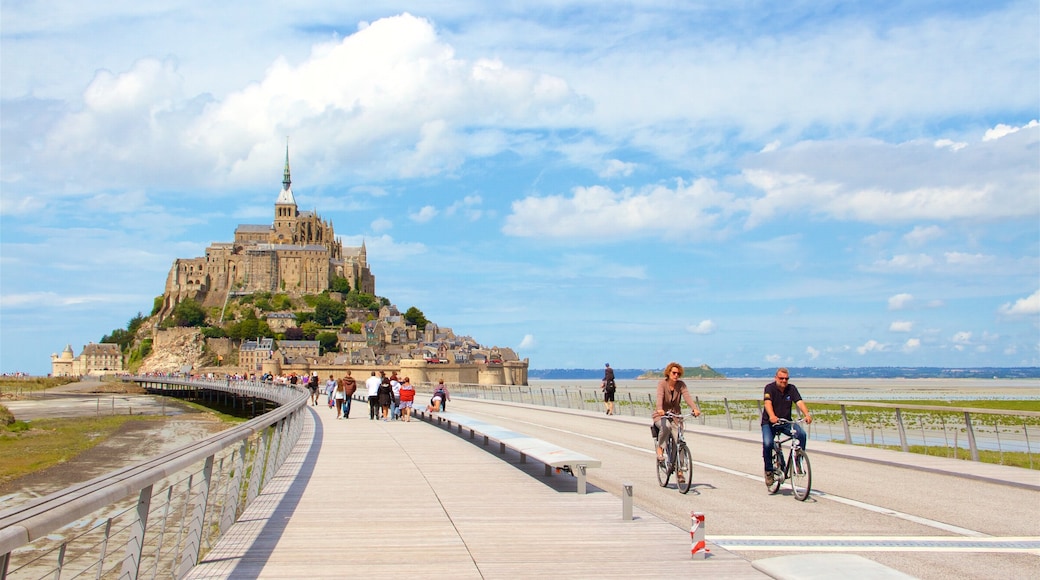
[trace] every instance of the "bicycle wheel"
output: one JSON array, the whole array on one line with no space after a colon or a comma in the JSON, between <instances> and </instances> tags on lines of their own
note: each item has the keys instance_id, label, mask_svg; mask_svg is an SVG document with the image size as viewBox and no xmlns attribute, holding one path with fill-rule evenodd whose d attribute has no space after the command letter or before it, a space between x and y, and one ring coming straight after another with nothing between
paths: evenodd
<instances>
[{"instance_id":1,"label":"bicycle wheel","mask_svg":"<svg viewBox=\"0 0 1040 580\"><path fill-rule=\"evenodd\" d=\"M774 446L772 453L772 466L773 480L772 484L766 486L770 494L776 494L779 490L784 478L783 471L780 466L782 462L777 446Z\"/></svg>"},{"instance_id":2,"label":"bicycle wheel","mask_svg":"<svg viewBox=\"0 0 1040 580\"><path fill-rule=\"evenodd\" d=\"M674 463L672 447L670 440L666 445L664 449L665 461L657 461L657 476L660 487L666 487L668 484L671 472L671 467Z\"/></svg>"},{"instance_id":3,"label":"bicycle wheel","mask_svg":"<svg viewBox=\"0 0 1040 580\"><path fill-rule=\"evenodd\" d=\"M690 490L692 483L693 466L692 463L692 455L688 447L685 443L679 443L676 461L677 487L681 493L685 494Z\"/></svg>"},{"instance_id":4,"label":"bicycle wheel","mask_svg":"<svg viewBox=\"0 0 1040 580\"><path fill-rule=\"evenodd\" d=\"M795 450L793 459L794 465L790 467L791 475L790 480L792 491L797 500L804 501L809 497L811 489L811 466L807 455L803 449Z\"/></svg>"}]
</instances>

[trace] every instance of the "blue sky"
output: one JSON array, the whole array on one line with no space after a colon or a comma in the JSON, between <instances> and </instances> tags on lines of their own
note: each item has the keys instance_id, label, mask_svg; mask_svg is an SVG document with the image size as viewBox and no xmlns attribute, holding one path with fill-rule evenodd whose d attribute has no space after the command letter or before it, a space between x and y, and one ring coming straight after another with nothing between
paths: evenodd
<instances>
[{"instance_id":1,"label":"blue sky","mask_svg":"<svg viewBox=\"0 0 1040 580\"><path fill-rule=\"evenodd\" d=\"M271 223L288 137L296 202L332 220L345 245L366 243L379 294L488 345L511 346L535 368L660 368L669 361L718 366L1040 366L1040 8L1036 2L695 2L535 1L511 4L468 1L343 3L339 2L48 2L3 0L0 105L0 371L47 373L50 355L70 343L77 352L151 307L175 258L201 256L209 242L232 240L235 225Z\"/></svg>"}]
</instances>

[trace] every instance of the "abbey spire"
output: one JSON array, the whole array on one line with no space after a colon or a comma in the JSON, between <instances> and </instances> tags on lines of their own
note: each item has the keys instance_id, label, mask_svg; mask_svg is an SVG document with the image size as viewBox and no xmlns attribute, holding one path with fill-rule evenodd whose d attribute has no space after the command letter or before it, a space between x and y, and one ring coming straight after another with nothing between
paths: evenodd
<instances>
[{"instance_id":1,"label":"abbey spire","mask_svg":"<svg viewBox=\"0 0 1040 580\"><path fill-rule=\"evenodd\" d=\"M296 210L296 203L291 188L291 183L289 159L289 150L288 143L287 141L285 163L283 177L283 187L276 201L276 206L285 205L289 205L293 206L293 214Z\"/></svg>"}]
</instances>

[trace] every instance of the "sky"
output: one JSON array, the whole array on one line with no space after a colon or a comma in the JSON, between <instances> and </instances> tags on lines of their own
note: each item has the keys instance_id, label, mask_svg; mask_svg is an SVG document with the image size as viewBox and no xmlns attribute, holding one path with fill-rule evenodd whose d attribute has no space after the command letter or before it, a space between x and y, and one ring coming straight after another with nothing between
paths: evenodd
<instances>
[{"instance_id":1,"label":"sky","mask_svg":"<svg viewBox=\"0 0 1040 580\"><path fill-rule=\"evenodd\" d=\"M76 353L151 308L175 259L202 256L210 243L231 241L237 224L271 224L288 143L295 199L331 222L345 246L366 245L377 294L486 345L512 348L534 368L661 368L669 362L731 366L1039 366L1040 343L1040 4L1014 1L571 1L486 2L477 0L244 2L1 0L0 25L0 371L47 374L51 356L70 344Z\"/></svg>"}]
</instances>

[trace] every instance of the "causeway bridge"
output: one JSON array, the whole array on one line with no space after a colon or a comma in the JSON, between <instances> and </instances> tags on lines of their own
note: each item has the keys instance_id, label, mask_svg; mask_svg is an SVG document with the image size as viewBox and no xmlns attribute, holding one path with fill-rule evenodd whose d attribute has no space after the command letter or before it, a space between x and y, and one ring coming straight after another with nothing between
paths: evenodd
<instances>
[{"instance_id":1,"label":"causeway bridge","mask_svg":"<svg viewBox=\"0 0 1040 580\"><path fill-rule=\"evenodd\" d=\"M279 407L225 435L221 444L196 445L192 456L154 464L169 472L126 472L62 492L67 501L0 511L0 553L5 578L37 577L316 578L364 577L481 578L570 577L847 578L1028 578L1040 575L1040 471L820 441L808 443L813 465L813 495L805 502L796 501L787 489L769 496L762 481L761 448L757 433L688 423L687 437L694 454L693 489L685 495L657 484L647 418L513 402L477 400L453 395L449 411L543 440L598 459L602 466L587 472L588 494L575 493L575 478L563 472L547 476L542 465L428 421L370 421L367 402L356 400L349 419L339 419L326 405L311 406L305 393L289 390L279 393ZM691 512L704 513L705 559L691 558ZM56 523L65 504L101 510L71 514L74 531L61 535L45 528ZM213 383L206 389L221 393L235 385ZM151 496L169 482L169 498ZM240 397L263 397L263 392L246 389ZM25 549L35 560L25 565Z\"/></svg>"}]
</instances>

